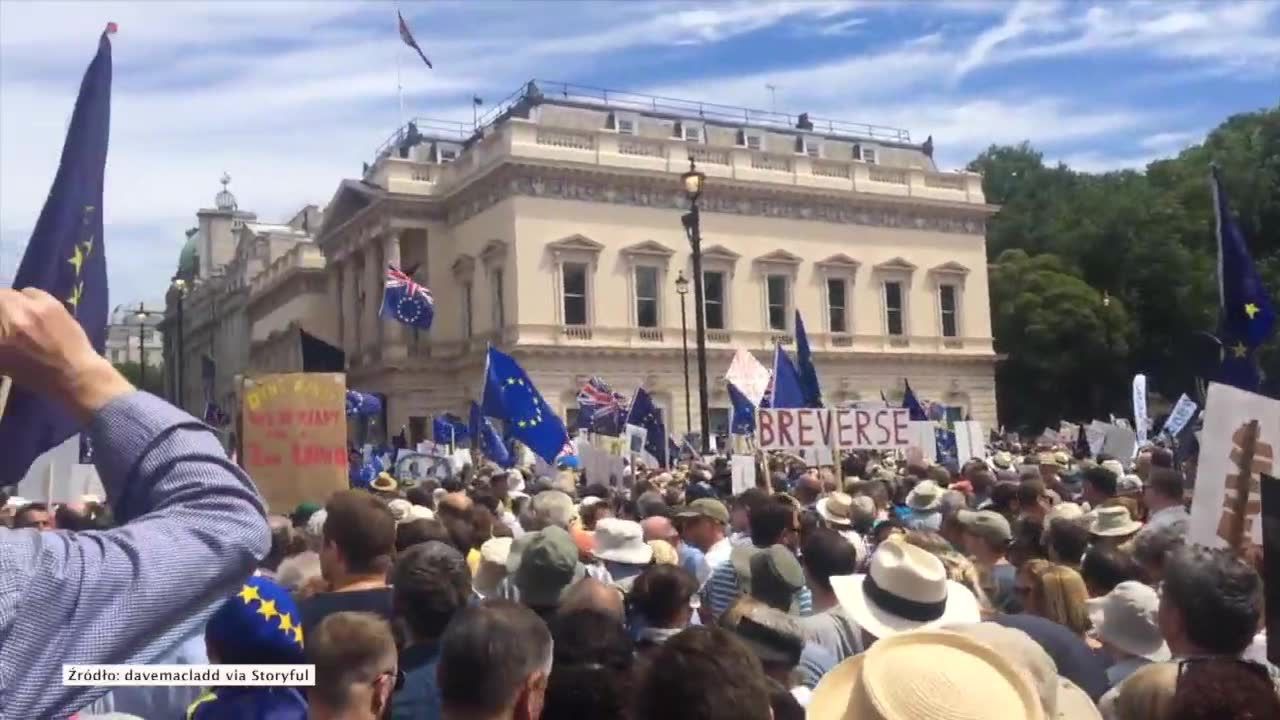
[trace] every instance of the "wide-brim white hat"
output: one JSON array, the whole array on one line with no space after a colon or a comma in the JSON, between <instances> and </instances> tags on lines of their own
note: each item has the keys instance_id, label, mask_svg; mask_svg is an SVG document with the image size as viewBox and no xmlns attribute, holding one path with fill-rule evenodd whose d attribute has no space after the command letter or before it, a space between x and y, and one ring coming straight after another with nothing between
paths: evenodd
<instances>
[{"instance_id":1,"label":"wide-brim white hat","mask_svg":"<svg viewBox=\"0 0 1280 720\"><path fill-rule=\"evenodd\" d=\"M830 583L841 608L863 629L880 639L907 631L953 624L976 623L981 621L980 606L972 591L960 583L947 579L946 571L940 560L926 550L899 541L891 540L880 545L872 556L867 573L830 577Z\"/></svg>"},{"instance_id":2,"label":"wide-brim white hat","mask_svg":"<svg viewBox=\"0 0 1280 720\"><path fill-rule=\"evenodd\" d=\"M594 555L597 559L631 565L648 565L653 557L653 549L644 542L642 529L639 523L615 518L604 518L597 522L594 538Z\"/></svg>"},{"instance_id":3,"label":"wide-brim white hat","mask_svg":"<svg viewBox=\"0 0 1280 720\"><path fill-rule=\"evenodd\" d=\"M819 500L815 505L816 512L828 523L841 526L852 526L852 498L845 493L836 493ZM831 505L834 498L837 508L843 512L833 512Z\"/></svg>"},{"instance_id":4,"label":"wide-brim white hat","mask_svg":"<svg viewBox=\"0 0 1280 720\"><path fill-rule=\"evenodd\" d=\"M817 720L964 720L981 717L1002 720L1045 720L1042 704L1028 677L1005 658L985 644L958 633L936 630L906 633L878 641L867 651L841 662L819 681L806 708L806 718Z\"/></svg>"},{"instance_id":5,"label":"wide-brim white hat","mask_svg":"<svg viewBox=\"0 0 1280 720\"><path fill-rule=\"evenodd\" d=\"M925 480L918 483L907 495L906 503L911 509L923 511L937 510L941 505L942 501L943 489L933 481Z\"/></svg>"}]
</instances>

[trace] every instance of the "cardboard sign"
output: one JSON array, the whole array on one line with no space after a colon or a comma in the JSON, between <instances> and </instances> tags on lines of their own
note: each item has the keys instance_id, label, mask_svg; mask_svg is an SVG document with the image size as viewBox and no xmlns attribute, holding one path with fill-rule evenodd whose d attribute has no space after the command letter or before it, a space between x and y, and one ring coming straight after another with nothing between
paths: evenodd
<instances>
[{"instance_id":1,"label":"cardboard sign","mask_svg":"<svg viewBox=\"0 0 1280 720\"><path fill-rule=\"evenodd\" d=\"M1263 475L1261 481L1261 504L1263 543L1264 581L1267 642L1267 660L1274 665L1280 664L1280 479L1270 475Z\"/></svg>"},{"instance_id":2,"label":"cardboard sign","mask_svg":"<svg viewBox=\"0 0 1280 720\"><path fill-rule=\"evenodd\" d=\"M732 474L731 485L732 494L736 496L749 489L756 487L756 463L754 455L732 455L731 460L731 470Z\"/></svg>"},{"instance_id":3,"label":"cardboard sign","mask_svg":"<svg viewBox=\"0 0 1280 720\"><path fill-rule=\"evenodd\" d=\"M799 450L822 447L845 450L884 450L905 449L910 443L908 410L900 408L862 409L822 409L799 408L795 409L761 409L757 411L756 434L757 447L764 450Z\"/></svg>"},{"instance_id":4,"label":"cardboard sign","mask_svg":"<svg viewBox=\"0 0 1280 720\"><path fill-rule=\"evenodd\" d=\"M1229 386L1214 383L1209 386L1206 404L1204 428L1201 435L1199 461L1188 530L1188 541L1210 547L1226 547L1226 530L1235 518L1234 503L1238 492L1247 492L1244 537L1246 542L1256 545L1264 543L1260 518L1261 500L1258 492L1259 474L1276 475L1273 450L1280 441L1280 402ZM1250 477L1242 478L1240 469L1243 433L1250 422L1259 422Z\"/></svg>"},{"instance_id":5,"label":"cardboard sign","mask_svg":"<svg viewBox=\"0 0 1280 720\"><path fill-rule=\"evenodd\" d=\"M1130 428L1117 425L1107 425L1101 452L1125 462L1131 460L1135 455L1137 447L1137 436Z\"/></svg>"},{"instance_id":6,"label":"cardboard sign","mask_svg":"<svg viewBox=\"0 0 1280 720\"><path fill-rule=\"evenodd\" d=\"M264 376L244 381L242 400L244 467L257 486L272 512L288 512L304 501L324 503L333 492L349 487L345 406L345 378L343 374L297 373Z\"/></svg>"}]
</instances>

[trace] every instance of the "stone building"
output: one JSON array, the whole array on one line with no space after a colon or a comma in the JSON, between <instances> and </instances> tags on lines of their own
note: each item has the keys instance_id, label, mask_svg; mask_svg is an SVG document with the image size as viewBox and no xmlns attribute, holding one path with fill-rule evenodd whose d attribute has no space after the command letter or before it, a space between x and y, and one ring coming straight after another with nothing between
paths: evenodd
<instances>
[{"instance_id":1,"label":"stone building","mask_svg":"<svg viewBox=\"0 0 1280 720\"><path fill-rule=\"evenodd\" d=\"M712 427L727 425L729 401L721 379L736 348L745 347L768 365L775 342L794 350L793 309L802 311L828 403L900 397L904 377L920 395L994 426L994 365L984 231L994 207L985 203L979 175L938 170L932 158L932 139L914 144L903 130L533 82L471 127L421 120L410 123L381 147L361 178L340 182L316 241L327 262L327 286L336 342L346 351L350 387L387 395L387 426L423 438L434 413L463 410L480 393L485 349L490 343L514 353L558 412L573 413L576 390L587 377L598 374L626 394L642 382L666 412L671 431L685 430L681 317L687 310L690 355L694 346L693 293L677 294L676 276L691 277L690 249L680 220L689 205L679 179L692 160L707 177L701 202ZM434 328L424 334L378 317L384 269L389 263L410 269L435 295Z\"/></svg>"},{"instance_id":2,"label":"stone building","mask_svg":"<svg viewBox=\"0 0 1280 720\"><path fill-rule=\"evenodd\" d=\"M114 364L139 363L149 368L159 368L164 361L162 335L158 328L163 319L163 309L154 303L141 303L137 305L119 305L112 312L108 327L104 353L108 360Z\"/></svg>"}]
</instances>

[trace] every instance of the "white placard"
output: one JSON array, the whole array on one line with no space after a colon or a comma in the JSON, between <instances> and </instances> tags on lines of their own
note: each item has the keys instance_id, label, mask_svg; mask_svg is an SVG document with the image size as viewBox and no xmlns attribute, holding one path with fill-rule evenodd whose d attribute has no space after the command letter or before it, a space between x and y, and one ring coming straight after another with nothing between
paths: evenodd
<instances>
[{"instance_id":1,"label":"white placard","mask_svg":"<svg viewBox=\"0 0 1280 720\"><path fill-rule=\"evenodd\" d=\"M905 450L907 461L914 464L933 463L937 461L937 445L936 424L930 421L909 421L907 433L909 438L908 446Z\"/></svg>"},{"instance_id":2,"label":"white placard","mask_svg":"<svg viewBox=\"0 0 1280 720\"><path fill-rule=\"evenodd\" d=\"M1091 455L1095 456L1101 453L1109 424L1098 420L1093 420L1085 429L1087 441Z\"/></svg>"},{"instance_id":3,"label":"white placard","mask_svg":"<svg viewBox=\"0 0 1280 720\"><path fill-rule=\"evenodd\" d=\"M748 489L756 487L756 463L754 455L732 455L731 460L731 469L732 473L731 488L732 493L736 496Z\"/></svg>"},{"instance_id":4,"label":"white placard","mask_svg":"<svg viewBox=\"0 0 1280 720\"><path fill-rule=\"evenodd\" d=\"M1124 462L1132 459L1135 455L1137 447L1137 436L1130 428L1115 424L1107 426L1102 448L1102 452Z\"/></svg>"},{"instance_id":5,"label":"white placard","mask_svg":"<svg viewBox=\"0 0 1280 720\"><path fill-rule=\"evenodd\" d=\"M755 406L759 406L770 382L771 372L750 353L746 349L738 348L724 377L730 382Z\"/></svg>"},{"instance_id":6,"label":"white placard","mask_svg":"<svg viewBox=\"0 0 1280 720\"><path fill-rule=\"evenodd\" d=\"M822 447L833 449L874 449L881 450L904 449L910 445L908 410L900 408L862 409L828 409L799 408L795 409L761 409L757 411L756 445L762 450L797 450Z\"/></svg>"},{"instance_id":7,"label":"white placard","mask_svg":"<svg viewBox=\"0 0 1280 720\"><path fill-rule=\"evenodd\" d=\"M1144 374L1139 373L1134 376L1132 384L1133 400L1133 406L1137 443L1141 445L1146 443L1148 429L1150 425L1147 404L1147 380Z\"/></svg>"},{"instance_id":8,"label":"white placard","mask_svg":"<svg viewBox=\"0 0 1280 720\"><path fill-rule=\"evenodd\" d=\"M976 421L955 422L953 426L956 437L957 461L962 466L969 460L973 458L983 458L985 454L985 443L982 425Z\"/></svg>"},{"instance_id":9,"label":"white placard","mask_svg":"<svg viewBox=\"0 0 1280 720\"><path fill-rule=\"evenodd\" d=\"M1184 392L1179 399L1170 414L1161 432L1171 438L1176 437L1183 429L1195 414L1198 407L1196 403L1190 399Z\"/></svg>"},{"instance_id":10,"label":"white placard","mask_svg":"<svg viewBox=\"0 0 1280 720\"><path fill-rule=\"evenodd\" d=\"M629 453L638 455L645 453L645 444L647 437L647 429L643 427L629 424L625 426L625 435L627 442L627 449Z\"/></svg>"},{"instance_id":11,"label":"white placard","mask_svg":"<svg viewBox=\"0 0 1280 720\"><path fill-rule=\"evenodd\" d=\"M1238 472L1239 437L1250 420L1258 420L1259 428L1254 457L1254 488L1245 523L1245 537L1253 544L1262 544L1262 527L1260 515L1260 497L1256 491L1257 473L1275 474L1273 453L1280 441L1280 402L1229 386L1214 383L1209 386L1206 403L1204 428L1201 434L1199 459L1191 509L1188 539L1193 543L1211 547L1224 547L1228 544L1218 532L1228 519L1226 505L1236 492L1227 488L1228 478L1234 479Z\"/></svg>"}]
</instances>

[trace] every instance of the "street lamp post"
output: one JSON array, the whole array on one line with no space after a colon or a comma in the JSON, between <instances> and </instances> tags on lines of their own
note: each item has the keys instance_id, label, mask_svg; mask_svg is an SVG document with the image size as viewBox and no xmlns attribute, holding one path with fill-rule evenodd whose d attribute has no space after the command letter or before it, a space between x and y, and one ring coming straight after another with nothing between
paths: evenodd
<instances>
[{"instance_id":1,"label":"street lamp post","mask_svg":"<svg viewBox=\"0 0 1280 720\"><path fill-rule=\"evenodd\" d=\"M175 365L175 390L174 394L175 404L179 409L184 409L184 333L183 324L184 302L187 291L186 281L181 278L173 279L172 286L176 292L177 301L176 312Z\"/></svg>"},{"instance_id":2,"label":"street lamp post","mask_svg":"<svg viewBox=\"0 0 1280 720\"><path fill-rule=\"evenodd\" d=\"M687 332L687 294L689 290L689 282L681 269L675 282L677 292L680 297L681 307L682 338L684 381L684 391L686 411L686 423L687 431L692 431L691 398L690 388L689 355Z\"/></svg>"},{"instance_id":3,"label":"street lamp post","mask_svg":"<svg viewBox=\"0 0 1280 720\"><path fill-rule=\"evenodd\" d=\"M146 383L146 369L145 336L146 322L148 318L149 314L145 309L144 303L140 302L135 316L139 323L139 339L138 343L139 351L139 356L140 376L139 380L140 388L145 391Z\"/></svg>"},{"instance_id":4,"label":"street lamp post","mask_svg":"<svg viewBox=\"0 0 1280 720\"><path fill-rule=\"evenodd\" d=\"M691 246L695 309L695 319L701 435L701 455L710 455L709 411L706 360L706 333L704 313L704 297L699 207L698 203L705 181L705 174L697 171L694 159L690 155L690 170L682 175L682 184L690 202L690 211L681 217Z\"/></svg>"}]
</instances>

